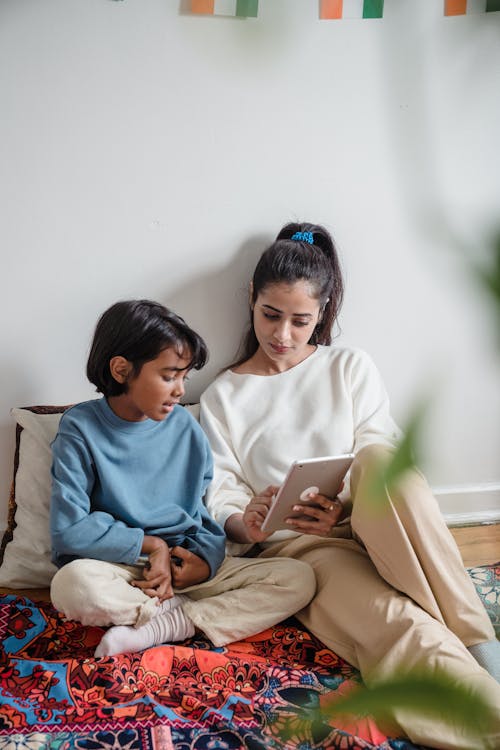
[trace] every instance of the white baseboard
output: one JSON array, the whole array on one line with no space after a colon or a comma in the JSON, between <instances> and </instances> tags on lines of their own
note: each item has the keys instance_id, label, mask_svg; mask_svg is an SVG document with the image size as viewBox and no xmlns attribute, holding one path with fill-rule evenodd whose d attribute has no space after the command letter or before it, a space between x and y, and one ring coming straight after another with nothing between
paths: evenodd
<instances>
[{"instance_id":1,"label":"white baseboard","mask_svg":"<svg viewBox=\"0 0 500 750\"><path fill-rule=\"evenodd\" d=\"M466 485L450 487L434 487L433 490L448 525L459 525L493 523L500 523L500 482L471 485Z\"/></svg>"},{"instance_id":2,"label":"white baseboard","mask_svg":"<svg viewBox=\"0 0 500 750\"><path fill-rule=\"evenodd\" d=\"M493 524L500 523L500 511L485 511L480 513L450 513L443 514L447 525L450 527Z\"/></svg>"}]
</instances>

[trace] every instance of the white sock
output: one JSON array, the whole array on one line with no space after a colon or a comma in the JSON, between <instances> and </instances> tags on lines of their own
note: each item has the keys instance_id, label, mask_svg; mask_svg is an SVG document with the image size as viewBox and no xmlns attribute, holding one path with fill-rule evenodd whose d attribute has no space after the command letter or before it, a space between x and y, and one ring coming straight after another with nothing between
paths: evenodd
<instances>
[{"instance_id":1,"label":"white sock","mask_svg":"<svg viewBox=\"0 0 500 750\"><path fill-rule=\"evenodd\" d=\"M97 647L94 654L96 658L128 652L137 652L160 644L184 640L196 634L194 624L184 612L181 605L184 597L180 595L164 601L158 608L158 614L144 625L138 628L131 626L113 626L106 632ZM177 598L177 602L172 601Z\"/></svg>"},{"instance_id":2,"label":"white sock","mask_svg":"<svg viewBox=\"0 0 500 750\"><path fill-rule=\"evenodd\" d=\"M473 656L480 665L489 672L489 674L493 677L500 683L500 642L496 640L489 641L469 646L468 649Z\"/></svg>"}]
</instances>

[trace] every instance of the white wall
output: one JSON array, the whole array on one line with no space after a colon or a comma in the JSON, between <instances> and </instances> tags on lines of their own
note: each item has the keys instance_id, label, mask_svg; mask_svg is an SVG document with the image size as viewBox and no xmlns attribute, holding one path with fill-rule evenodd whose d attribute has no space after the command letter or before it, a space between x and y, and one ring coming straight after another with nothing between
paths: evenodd
<instances>
[{"instance_id":1,"label":"white wall","mask_svg":"<svg viewBox=\"0 0 500 750\"><path fill-rule=\"evenodd\" d=\"M392 397L394 415L403 423L416 397L430 386L436 394L426 433L427 472L434 485L500 484L500 363L489 309L469 277L450 237L454 235L478 254L498 218L500 187L498 136L500 129L500 13L445 19L441 0L387 0L383 21L319 21L316 0L261 0L258 20L190 16L180 0L1 0L0 11L1 312L0 467L0 525L4 518L11 475L14 429L8 410L15 405L74 402L94 395L84 376L87 348L97 316L116 299L145 296L169 304L205 336L212 352L210 367L192 378L190 398L195 399L217 370L234 355L245 316L246 285L256 258L284 222L296 218L326 223L338 241L348 283L340 341L366 348L378 363Z\"/></svg>"}]
</instances>

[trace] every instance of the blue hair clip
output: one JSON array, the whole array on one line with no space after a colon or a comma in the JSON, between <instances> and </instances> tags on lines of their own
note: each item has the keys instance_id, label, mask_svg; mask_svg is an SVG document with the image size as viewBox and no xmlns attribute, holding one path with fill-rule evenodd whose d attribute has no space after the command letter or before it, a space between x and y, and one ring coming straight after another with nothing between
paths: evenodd
<instances>
[{"instance_id":1,"label":"blue hair clip","mask_svg":"<svg viewBox=\"0 0 500 750\"><path fill-rule=\"evenodd\" d=\"M313 241L313 233L311 232L299 232L301 231L294 233L290 240L303 241L309 244L314 244Z\"/></svg>"}]
</instances>

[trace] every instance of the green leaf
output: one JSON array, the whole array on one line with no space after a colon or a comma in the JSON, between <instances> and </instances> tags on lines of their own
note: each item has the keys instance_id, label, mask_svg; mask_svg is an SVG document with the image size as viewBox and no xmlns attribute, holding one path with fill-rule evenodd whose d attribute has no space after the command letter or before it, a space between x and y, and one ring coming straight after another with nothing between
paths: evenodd
<instances>
[{"instance_id":1,"label":"green leaf","mask_svg":"<svg viewBox=\"0 0 500 750\"><path fill-rule=\"evenodd\" d=\"M492 243L490 251L490 259L489 263L478 264L471 259L470 266L473 274L480 285L486 292L493 306L498 335L500 340L500 233L498 233Z\"/></svg>"},{"instance_id":2,"label":"green leaf","mask_svg":"<svg viewBox=\"0 0 500 750\"><path fill-rule=\"evenodd\" d=\"M420 463L421 453L420 447L422 426L428 410L429 397L421 399L413 411L403 431L403 436L397 446L389 463L374 468L371 483L371 490L373 498L372 504L375 509L382 504L386 491L390 491L403 475Z\"/></svg>"},{"instance_id":3,"label":"green leaf","mask_svg":"<svg viewBox=\"0 0 500 750\"><path fill-rule=\"evenodd\" d=\"M494 725L496 712L481 696L471 691L466 684L459 683L444 672L425 673L416 671L404 674L382 682L371 688L363 686L354 689L348 694L339 698L323 708L321 712L314 711L309 718L316 721L322 716L323 720L340 715L372 716L376 721L391 720L393 710L403 710L431 719L436 718L443 722L456 725L462 728L473 736L480 737Z\"/></svg>"}]
</instances>

